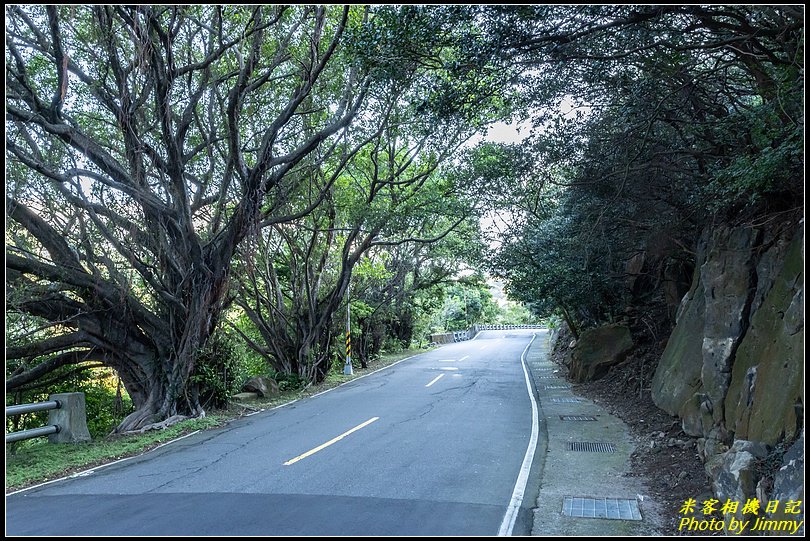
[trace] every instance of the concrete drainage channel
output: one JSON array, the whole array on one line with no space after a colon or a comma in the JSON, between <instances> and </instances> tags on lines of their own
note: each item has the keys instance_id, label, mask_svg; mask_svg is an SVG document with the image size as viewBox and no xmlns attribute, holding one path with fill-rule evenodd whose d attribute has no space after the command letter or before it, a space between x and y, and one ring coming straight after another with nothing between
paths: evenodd
<instances>
[{"instance_id":1,"label":"concrete drainage channel","mask_svg":"<svg viewBox=\"0 0 810 541\"><path fill-rule=\"evenodd\" d=\"M574 396L572 388L561 374L550 375L550 370L558 367L549 360L549 344L541 334L526 354L526 359L538 393L541 415L541 426L545 426L548 439L545 456L536 458L544 462L533 520L532 535L567 536L654 535L659 532L650 531L649 521L644 520L645 514L659 513L656 503L644 497L645 489L640 478L630 476L629 458L633 450L632 440L623 422L589 400Z\"/></svg>"}]
</instances>

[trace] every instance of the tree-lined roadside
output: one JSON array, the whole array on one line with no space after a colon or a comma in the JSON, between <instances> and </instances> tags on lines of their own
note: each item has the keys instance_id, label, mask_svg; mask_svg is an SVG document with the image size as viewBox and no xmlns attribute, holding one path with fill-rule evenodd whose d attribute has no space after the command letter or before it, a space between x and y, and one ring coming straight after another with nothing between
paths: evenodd
<instances>
[{"instance_id":1,"label":"tree-lined roadside","mask_svg":"<svg viewBox=\"0 0 810 541\"><path fill-rule=\"evenodd\" d=\"M195 431L220 427L247 414L276 407L320 393L426 350L418 350L410 350L384 355L368 363L368 367L356 369L353 375L333 374L320 383L301 390L280 391L276 396L232 403L225 410L215 410L203 418L182 421L162 430L149 431L142 434L131 434L111 437L76 445L52 445L45 442L31 442L6 455L6 493L68 475L125 458L139 455L167 442Z\"/></svg>"},{"instance_id":2,"label":"tree-lined roadside","mask_svg":"<svg viewBox=\"0 0 810 541\"><path fill-rule=\"evenodd\" d=\"M437 17L422 8L386 6L183 6L93 6L77 7L11 6L7 8L7 211L9 218L6 264L13 320L6 389L13 396L33 388L42 377L62 377L71 368L106 366L115 370L135 408L116 428L123 434L175 416L202 416L206 391L196 376L200 353L239 305L255 338L247 342L275 368L309 383L323 380L335 355L336 314L345 302L352 270L371 252L404 244L438 242L476 214L475 202L442 167L477 130L505 111L504 82L490 56L477 58L465 37L462 17L449 13Z\"/></svg>"},{"instance_id":3,"label":"tree-lined roadside","mask_svg":"<svg viewBox=\"0 0 810 541\"><path fill-rule=\"evenodd\" d=\"M618 366L610 380L617 392L650 400L681 418L684 431L705 437L705 460L760 431L776 465L802 431L802 336L804 189L804 7L787 5L294 5L78 6L10 5L6 9L6 404L36 402L55 392L85 392L93 437L108 439L194 417L208 424L252 376L273 378L286 399L340 381L348 339L355 370L370 368L391 352L428 345L431 335L484 323L551 323L567 330L571 366L582 363L581 351L614 351L592 340L613 340L617 353L571 370L576 379L597 377ZM485 138L489 128L520 125L522 138L506 144ZM40 426L44 412L6 420L7 431ZM501 280L511 305L492 293L493 280ZM769 469L757 494L775 482Z\"/></svg>"}]
</instances>

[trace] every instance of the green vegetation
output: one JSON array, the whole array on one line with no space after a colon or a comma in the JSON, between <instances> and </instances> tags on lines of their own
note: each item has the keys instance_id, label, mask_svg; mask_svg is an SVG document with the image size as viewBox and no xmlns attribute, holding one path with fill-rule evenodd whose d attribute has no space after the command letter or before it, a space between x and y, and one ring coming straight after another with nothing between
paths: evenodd
<instances>
[{"instance_id":1,"label":"green vegetation","mask_svg":"<svg viewBox=\"0 0 810 541\"><path fill-rule=\"evenodd\" d=\"M390 352L425 345L430 334L482 323L524 323L547 317L563 319L574 333L605 322L631 319L657 340L665 336L693 273L701 232L709 222L756 223L778 216L796 224L803 214L803 7L793 6L332 5L328 6L78 6L12 5L7 7L6 403L36 401L58 390L83 390L95 437L142 430L175 415L194 417L223 409L249 376L272 376L286 394L340 381L348 310L357 369L366 369ZM498 120L532 126L520 144L474 141ZM512 303L504 305L490 292L489 277L501 278ZM37 425L43 416L7 420L7 430ZM483 225L496 215L501 225L496 231Z\"/></svg>"},{"instance_id":2,"label":"green vegetation","mask_svg":"<svg viewBox=\"0 0 810 541\"><path fill-rule=\"evenodd\" d=\"M51 444L41 438L6 445L6 491L16 489L63 476L126 457L138 455L163 443L198 430L216 428L248 412L276 407L326 390L424 351L424 349L411 349L383 355L365 369L359 369L351 376L344 375L338 370L333 370L320 385L304 388L283 388L278 396L268 399L258 399L243 403L231 403L226 410L217 410L204 418L184 420L163 430L145 432L141 434L119 435L95 438L91 442L72 445L61 445Z\"/></svg>"},{"instance_id":3,"label":"green vegetation","mask_svg":"<svg viewBox=\"0 0 810 541\"><path fill-rule=\"evenodd\" d=\"M465 13L406 6L81 6L12 6L8 7L7 178L7 254L8 300L15 324L8 328L7 390L25 390L50 374L102 365L117 371L134 407L118 424L117 432L138 430L177 414L200 415L213 404L222 403L235 384L233 360L217 358L235 347L222 333L235 332L275 371L316 384L328 374L341 341L336 339L353 271L363 258L408 245L436 243L457 231L462 241L475 243L476 185L451 173L450 161L473 134L511 109L509 73L492 55L480 55Z\"/></svg>"},{"instance_id":4,"label":"green vegetation","mask_svg":"<svg viewBox=\"0 0 810 541\"><path fill-rule=\"evenodd\" d=\"M568 18L566 8L535 6L516 11L508 7L484 9L503 14L490 29L493 43L511 42L513 55L536 69L526 90L536 112L532 114L535 132L520 145L489 152L491 167L504 169L504 185L494 193L498 205L515 216L511 226L501 237L501 249L490 258L490 270L507 282L510 293L541 315L558 314L574 332L603 323L629 318L652 337L665 335L674 323L675 305L690 286L700 234L709 223L756 224L780 216L797 224L803 212L803 9L744 6L589 6ZM509 190L509 185L525 187L523 191Z\"/></svg>"},{"instance_id":5,"label":"green vegetation","mask_svg":"<svg viewBox=\"0 0 810 541\"><path fill-rule=\"evenodd\" d=\"M7 444L6 469L6 490L14 489L60 477L86 468L103 464L117 459L140 454L163 443L188 433L221 425L224 417L216 415L198 419L192 419L178 423L164 430L147 432L143 434L118 436L96 440L87 443L70 445L49 444L44 440L40 439L23 441L11 453Z\"/></svg>"}]
</instances>

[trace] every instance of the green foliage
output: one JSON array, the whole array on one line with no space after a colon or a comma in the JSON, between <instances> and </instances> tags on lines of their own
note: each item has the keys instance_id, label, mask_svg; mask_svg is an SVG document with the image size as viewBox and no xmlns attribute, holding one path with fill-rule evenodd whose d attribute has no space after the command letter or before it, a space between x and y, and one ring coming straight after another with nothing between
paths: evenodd
<instances>
[{"instance_id":1,"label":"green foliage","mask_svg":"<svg viewBox=\"0 0 810 541\"><path fill-rule=\"evenodd\" d=\"M221 417L213 415L204 418L186 420L159 431L151 431L141 434L104 438L100 438L90 442L72 445L64 444L59 445L47 443L41 439L23 441L14 449L7 445L6 468L6 488L17 488L35 481L43 481L67 474L79 468L87 467L138 454L160 443L166 442L186 433L217 426L221 423Z\"/></svg>"},{"instance_id":2,"label":"green foliage","mask_svg":"<svg viewBox=\"0 0 810 541\"><path fill-rule=\"evenodd\" d=\"M461 329L475 323L520 323L559 315L576 327L618 319L640 295L627 286L626 266L635 255L657 251L658 267L645 260L644 279L661 284L660 260L690 261L700 227L712 219L744 220L764 209L801 207L803 194L803 10L791 6L470 5L440 6L348 6L345 31L329 50L345 16L343 6L171 6L151 8L60 7L47 32L43 6L10 6L7 11L9 193L47 225L18 214L7 231L10 282L7 336L20 352L7 363L7 377L35 361L54 359L47 340L71 335L62 318L68 312L77 331L62 351L103 363L135 363L126 376L165 366L165 352L196 350L178 347L207 315L216 316L225 284L200 287L211 276L233 276L239 310L228 314L238 331L221 326L197 353L192 378L204 407L222 407L248 376L271 373L284 391L300 388L342 368L344 311L350 303L355 356L364 364L385 352L421 343L429 332ZM133 408L108 372L72 371L75 366L54 371L55 383L19 391L16 399L28 402L60 389L86 391L92 433L102 434ZM462 142L497 119L532 117L533 135L522 145L481 144L465 149ZM461 269L480 268L484 260L520 304L498 306L481 275L459 279ZM499 212L510 225L491 257L480 232L479 218ZM63 72L50 31L59 32L68 57L67 99L51 101ZM170 27L165 40L136 29ZM164 68L182 76L164 90ZM41 415L9 422L23 427L41 422ZM164 386L171 372L137 386ZM34 343L45 344L42 354L25 350ZM321 72L313 70L332 51ZM191 357L172 360L189 367Z\"/></svg>"},{"instance_id":3,"label":"green foliage","mask_svg":"<svg viewBox=\"0 0 810 541\"><path fill-rule=\"evenodd\" d=\"M125 416L134 410L132 402L122 385L113 389L110 384L113 376L102 378L96 377L80 388L85 393L87 414L87 421L88 429L92 437L100 437L109 434Z\"/></svg>"},{"instance_id":4,"label":"green foliage","mask_svg":"<svg viewBox=\"0 0 810 541\"><path fill-rule=\"evenodd\" d=\"M46 401L50 395L59 393L80 392L85 393L85 401L88 429L92 438L97 438L107 436L123 418L133 411L133 404L125 389L119 385L119 380L112 369L98 368L77 372L70 370L61 370L68 376L57 383L30 390L7 394L6 403L29 403ZM6 418L6 431L18 431L47 425L48 412L44 411Z\"/></svg>"},{"instance_id":5,"label":"green foliage","mask_svg":"<svg viewBox=\"0 0 810 541\"><path fill-rule=\"evenodd\" d=\"M731 156L713 165L711 172L711 179L706 188L705 193L708 209L717 212L742 205L751 207L772 195L786 192L795 197L800 196L801 187L799 181L802 175L804 151L803 126L798 123L782 123L774 104L762 104L728 120L729 131L742 134L742 142Z\"/></svg>"},{"instance_id":6,"label":"green foliage","mask_svg":"<svg viewBox=\"0 0 810 541\"><path fill-rule=\"evenodd\" d=\"M764 10L750 6L684 6L680 7L588 6L574 12L563 6L534 6L518 9L495 6L478 8L493 44L508 42L516 44L512 54L537 69L531 75L535 131L518 152L514 171L499 173L519 189L494 201L513 217L512 226L490 262L493 273L504 278L512 296L529 304L538 315L560 314L573 326L588 326L624 317L631 304L663 303L664 268L693 265L695 243L705 223L719 219L738 223L769 212L801 208L803 165L803 11L785 7ZM628 264L638 256L643 263L637 275L628 276ZM493 148L485 153L497 165L498 149ZM762 56L752 57L747 47L756 47ZM745 47L729 45L731 38Z\"/></svg>"},{"instance_id":7,"label":"green foliage","mask_svg":"<svg viewBox=\"0 0 810 541\"><path fill-rule=\"evenodd\" d=\"M531 325L540 323L540 319L532 313L530 309L525 304L518 302L508 301L505 306L500 307L497 316L494 320L485 320L485 322L490 321L496 324L517 325Z\"/></svg>"},{"instance_id":8,"label":"green foliage","mask_svg":"<svg viewBox=\"0 0 810 541\"><path fill-rule=\"evenodd\" d=\"M495 301L487 283L482 275L470 275L444 286L444 303L430 316L429 333L435 333L460 330L469 328L472 324L497 323L503 316L502 310Z\"/></svg>"},{"instance_id":9,"label":"green foliage","mask_svg":"<svg viewBox=\"0 0 810 541\"><path fill-rule=\"evenodd\" d=\"M235 333L226 331L224 327L220 327L212 336L200 351L195 364L195 369L191 381L197 385L201 403L204 408L224 408L232 396L240 391L241 386L249 377L267 373L268 367L264 361L248 349L245 344Z\"/></svg>"},{"instance_id":10,"label":"green foliage","mask_svg":"<svg viewBox=\"0 0 810 541\"><path fill-rule=\"evenodd\" d=\"M310 382L305 378L298 374L292 373L277 372L271 372L271 377L278 383L279 391L297 391L306 387Z\"/></svg>"}]
</instances>

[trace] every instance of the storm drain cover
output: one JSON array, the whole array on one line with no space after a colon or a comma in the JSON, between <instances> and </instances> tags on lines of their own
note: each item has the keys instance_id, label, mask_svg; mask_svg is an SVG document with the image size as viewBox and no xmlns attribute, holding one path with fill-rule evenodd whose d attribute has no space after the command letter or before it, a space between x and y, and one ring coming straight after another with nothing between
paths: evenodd
<instances>
[{"instance_id":1,"label":"storm drain cover","mask_svg":"<svg viewBox=\"0 0 810 541\"><path fill-rule=\"evenodd\" d=\"M563 421L596 421L597 419L596 417L588 415L559 415L560 419Z\"/></svg>"},{"instance_id":2,"label":"storm drain cover","mask_svg":"<svg viewBox=\"0 0 810 541\"><path fill-rule=\"evenodd\" d=\"M616 449L615 445L611 443L587 442L568 442L568 451L591 452L614 453Z\"/></svg>"},{"instance_id":3,"label":"storm drain cover","mask_svg":"<svg viewBox=\"0 0 810 541\"><path fill-rule=\"evenodd\" d=\"M548 385L544 386L544 389L549 390L551 390L570 389L570 386L564 385Z\"/></svg>"},{"instance_id":4,"label":"storm drain cover","mask_svg":"<svg viewBox=\"0 0 810 541\"><path fill-rule=\"evenodd\" d=\"M636 499L595 498L566 496L564 499L562 512L565 516L588 518L600 518L626 520L634 520L638 521L642 520Z\"/></svg>"},{"instance_id":5,"label":"storm drain cover","mask_svg":"<svg viewBox=\"0 0 810 541\"><path fill-rule=\"evenodd\" d=\"M538 377L538 379L549 379L556 378L559 376L553 375L541 375L536 377Z\"/></svg>"},{"instance_id":6,"label":"storm drain cover","mask_svg":"<svg viewBox=\"0 0 810 541\"><path fill-rule=\"evenodd\" d=\"M555 403L579 403L582 401L578 398L574 397L560 397L556 398L552 398L551 401Z\"/></svg>"}]
</instances>

